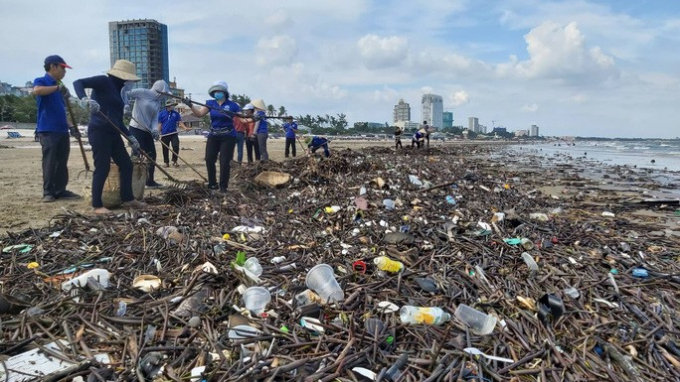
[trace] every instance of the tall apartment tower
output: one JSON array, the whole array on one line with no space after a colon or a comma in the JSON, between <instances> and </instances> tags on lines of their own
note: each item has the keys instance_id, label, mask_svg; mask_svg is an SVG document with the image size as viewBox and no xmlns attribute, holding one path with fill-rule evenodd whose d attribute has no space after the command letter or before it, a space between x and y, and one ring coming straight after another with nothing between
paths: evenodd
<instances>
[{"instance_id":1,"label":"tall apartment tower","mask_svg":"<svg viewBox=\"0 0 680 382\"><path fill-rule=\"evenodd\" d=\"M422 96L422 120L427 121L428 125L432 126L436 128L443 128L443 99L441 96L432 94L426 94Z\"/></svg>"},{"instance_id":2,"label":"tall apartment tower","mask_svg":"<svg viewBox=\"0 0 680 382\"><path fill-rule=\"evenodd\" d=\"M138 87L148 88L156 81L162 79L169 83L168 35L167 26L154 20L146 19L109 22L110 61L112 66L117 59L125 59L135 63L137 75L141 78Z\"/></svg>"},{"instance_id":3,"label":"tall apartment tower","mask_svg":"<svg viewBox=\"0 0 680 382\"><path fill-rule=\"evenodd\" d=\"M442 116L443 120L442 127L445 128L449 128L453 127L453 123L454 119L453 112L443 112Z\"/></svg>"},{"instance_id":4,"label":"tall apartment tower","mask_svg":"<svg viewBox=\"0 0 680 382\"><path fill-rule=\"evenodd\" d=\"M478 118L476 117L469 117L469 123L468 130L472 132L477 133L479 132L479 127Z\"/></svg>"},{"instance_id":5,"label":"tall apartment tower","mask_svg":"<svg viewBox=\"0 0 680 382\"><path fill-rule=\"evenodd\" d=\"M396 123L400 121L411 121L411 114L410 105L402 99L400 99L398 104L394 106L393 117L393 122Z\"/></svg>"},{"instance_id":6,"label":"tall apartment tower","mask_svg":"<svg viewBox=\"0 0 680 382\"><path fill-rule=\"evenodd\" d=\"M530 136L534 136L535 137L539 136L539 127L536 125L531 125L530 132Z\"/></svg>"}]
</instances>

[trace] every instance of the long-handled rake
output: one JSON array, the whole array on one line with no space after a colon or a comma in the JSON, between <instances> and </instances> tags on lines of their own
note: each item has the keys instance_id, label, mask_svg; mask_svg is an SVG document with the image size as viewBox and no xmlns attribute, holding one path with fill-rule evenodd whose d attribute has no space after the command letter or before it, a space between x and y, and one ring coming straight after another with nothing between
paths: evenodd
<instances>
[{"instance_id":1,"label":"long-handled rake","mask_svg":"<svg viewBox=\"0 0 680 382\"><path fill-rule=\"evenodd\" d=\"M186 182L182 182L178 180L171 175L166 171L151 158L147 153L140 149L139 152L143 156L166 176L172 183L171 187L178 188L186 188ZM105 119L112 126L118 131L120 135L124 137L130 143L130 138L114 123L109 119L107 115L100 111L96 112Z\"/></svg>"},{"instance_id":2,"label":"long-handled rake","mask_svg":"<svg viewBox=\"0 0 680 382\"><path fill-rule=\"evenodd\" d=\"M84 160L85 170L78 173L77 179L84 172L87 178L87 173L91 171L89 165L83 143L81 137L79 131L75 138L77 139L83 159ZM76 130L78 129L77 121L71 105L67 97L64 97L64 101L65 103L73 125Z\"/></svg>"},{"instance_id":3,"label":"long-handled rake","mask_svg":"<svg viewBox=\"0 0 680 382\"><path fill-rule=\"evenodd\" d=\"M193 104L207 108L233 117L234 116L248 118L253 118L248 116L240 114L241 113L236 113L218 108L212 107L212 106L195 101L191 100L187 100ZM163 92L157 92L160 94L183 101L186 99L171 93ZM291 118L291 116L265 116L266 119L286 119Z\"/></svg>"}]
</instances>

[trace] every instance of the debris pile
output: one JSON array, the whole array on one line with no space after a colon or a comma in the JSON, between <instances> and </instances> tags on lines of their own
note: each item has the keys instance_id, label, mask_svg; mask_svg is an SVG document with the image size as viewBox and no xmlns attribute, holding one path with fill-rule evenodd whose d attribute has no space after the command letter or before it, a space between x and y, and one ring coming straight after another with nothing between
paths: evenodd
<instances>
[{"instance_id":1,"label":"debris pile","mask_svg":"<svg viewBox=\"0 0 680 382\"><path fill-rule=\"evenodd\" d=\"M550 197L537 190L543 179L489 158L495 147L466 145L426 150L405 150L398 154L385 148L334 152L331 158L303 157L281 163L238 167L228 195L213 194L196 182L149 200L150 209L107 217L62 213L49 227L8 234L0 243L0 380L18 381L41 377L52 381L79 376L88 381L126 380L261 381L491 381L655 381L680 379L679 323L680 239L672 236L649 236L650 226L625 219L629 207L611 204L603 216L603 205ZM254 180L263 170L289 174L291 179L270 186Z\"/></svg>"}]
</instances>

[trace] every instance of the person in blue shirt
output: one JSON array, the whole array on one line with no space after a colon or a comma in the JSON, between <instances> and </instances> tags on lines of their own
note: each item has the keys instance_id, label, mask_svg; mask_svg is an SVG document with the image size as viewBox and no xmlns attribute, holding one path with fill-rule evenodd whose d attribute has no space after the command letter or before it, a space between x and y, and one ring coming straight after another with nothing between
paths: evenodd
<instances>
[{"instance_id":1,"label":"person in blue shirt","mask_svg":"<svg viewBox=\"0 0 680 382\"><path fill-rule=\"evenodd\" d=\"M312 137L308 137L304 140L307 145L308 149L311 153L315 153L319 148L323 148L325 157L328 158L330 155L328 144L328 140L325 138L317 136Z\"/></svg>"},{"instance_id":2,"label":"person in blue shirt","mask_svg":"<svg viewBox=\"0 0 680 382\"><path fill-rule=\"evenodd\" d=\"M123 208L144 208L146 204L134 199L132 188L132 162L126 150L121 134L125 135L129 145L135 150L140 150L139 143L124 124L123 117L125 105L121 93L127 81L139 81L140 78L136 76L135 65L127 60L117 60L107 74L87 78L79 79L74 82L74 88L82 106L88 108L91 114L88 129L88 139L92 149L95 168L92 181L92 205L96 214L103 214L111 212L103 206L102 195L105 182L109 174L111 159L118 166L120 175L120 194ZM91 89L91 96L87 98L85 89Z\"/></svg>"},{"instance_id":3,"label":"person in blue shirt","mask_svg":"<svg viewBox=\"0 0 680 382\"><path fill-rule=\"evenodd\" d=\"M262 162L268 161L269 158L267 149L268 131L268 123L266 119L266 105L262 99L257 99L251 102L255 110L254 114L256 122L255 123L254 131L257 137L258 146L260 153L260 157Z\"/></svg>"},{"instance_id":4,"label":"person in blue shirt","mask_svg":"<svg viewBox=\"0 0 680 382\"><path fill-rule=\"evenodd\" d=\"M207 138L205 157L208 175L208 188L214 190L219 189L222 194L227 192L230 174L230 163L233 159L237 138L237 133L234 126L233 117L238 115L241 109L237 103L229 100L228 84L224 81L218 81L209 88L208 93L213 99L205 101L206 106L195 106L188 97L182 101L189 106L193 115L199 118L209 114L211 122L211 128ZM216 177L216 162L219 154L220 162L220 176L218 185Z\"/></svg>"},{"instance_id":5,"label":"person in blue shirt","mask_svg":"<svg viewBox=\"0 0 680 382\"><path fill-rule=\"evenodd\" d=\"M414 134L412 140L412 149L415 145L417 148L421 148L422 143L423 144L425 133L423 130L417 130Z\"/></svg>"},{"instance_id":6,"label":"person in blue shirt","mask_svg":"<svg viewBox=\"0 0 680 382\"><path fill-rule=\"evenodd\" d=\"M36 134L40 141L42 149L43 193L42 202L48 203L60 199L78 199L80 196L66 189L69 178L67 165L70 152L69 130L74 137L80 136L79 131L67 120L64 100L68 101L70 94L68 90L61 81L65 76L67 68L71 69L59 55L51 55L46 58L44 62L45 75L34 80L33 94L35 95L38 109Z\"/></svg>"},{"instance_id":7,"label":"person in blue shirt","mask_svg":"<svg viewBox=\"0 0 680 382\"><path fill-rule=\"evenodd\" d=\"M166 167L169 167L169 152L168 147L172 146L172 163L176 168L178 165L179 140L177 128L178 124L184 131L189 130L182 121L181 116L174 108L176 102L169 98L165 103L165 109L160 111L158 115L158 131L161 137L161 142L164 143L162 150L164 162Z\"/></svg>"},{"instance_id":8,"label":"person in blue shirt","mask_svg":"<svg viewBox=\"0 0 680 382\"><path fill-rule=\"evenodd\" d=\"M289 148L292 148L292 157L296 157L296 133L298 129L297 123L293 119L293 117L286 118L286 123L284 123L283 128L285 131L285 138L286 136L285 145L285 157L288 158L289 156Z\"/></svg>"}]
</instances>

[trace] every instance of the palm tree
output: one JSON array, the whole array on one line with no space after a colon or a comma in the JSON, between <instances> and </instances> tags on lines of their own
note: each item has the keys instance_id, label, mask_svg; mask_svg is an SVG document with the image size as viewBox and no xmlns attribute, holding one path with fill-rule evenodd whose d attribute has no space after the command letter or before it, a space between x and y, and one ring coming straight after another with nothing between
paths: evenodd
<instances>
[{"instance_id":1,"label":"palm tree","mask_svg":"<svg viewBox=\"0 0 680 382\"><path fill-rule=\"evenodd\" d=\"M274 106L272 105L268 105L267 108L267 116L272 117L276 115L276 110Z\"/></svg>"},{"instance_id":2,"label":"palm tree","mask_svg":"<svg viewBox=\"0 0 680 382\"><path fill-rule=\"evenodd\" d=\"M280 106L278 111L278 115L279 117L284 116L286 115L287 111L285 107L284 106Z\"/></svg>"}]
</instances>

